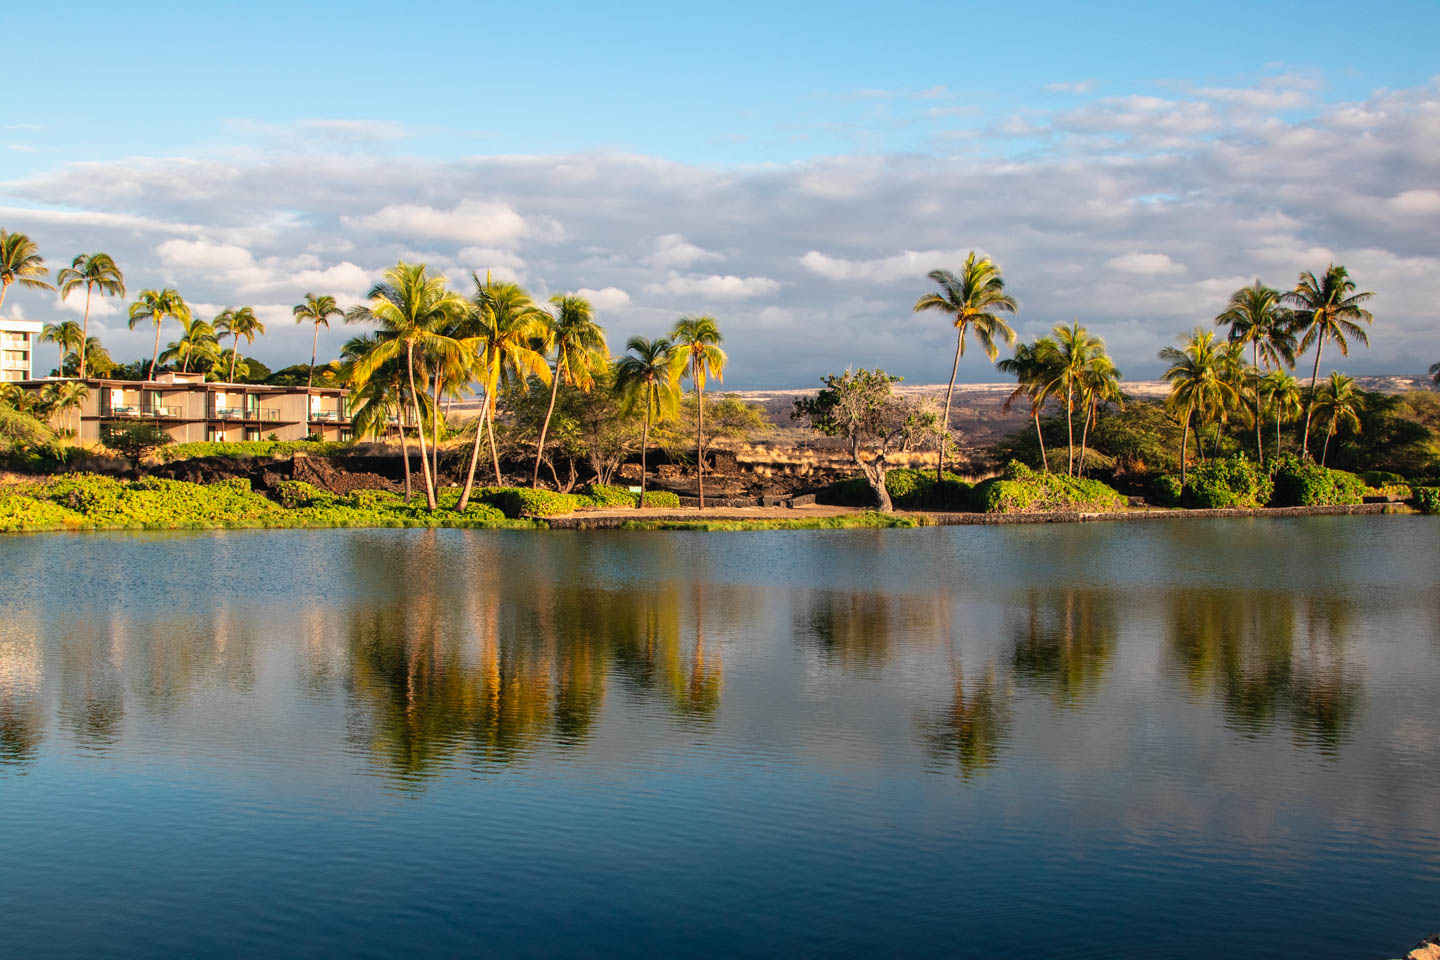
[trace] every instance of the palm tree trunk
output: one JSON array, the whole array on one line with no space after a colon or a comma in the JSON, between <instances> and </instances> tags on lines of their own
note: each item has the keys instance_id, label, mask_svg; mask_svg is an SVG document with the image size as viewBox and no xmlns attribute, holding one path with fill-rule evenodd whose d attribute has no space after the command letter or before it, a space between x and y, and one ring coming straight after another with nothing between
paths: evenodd
<instances>
[{"instance_id":1,"label":"palm tree trunk","mask_svg":"<svg viewBox=\"0 0 1440 960\"><path fill-rule=\"evenodd\" d=\"M641 450L642 460L642 469L640 481L641 492L637 501L637 509L643 508L645 495L647 463L646 452L652 412L651 405L651 398L647 395L647 402L646 415L642 432L642 446Z\"/></svg>"},{"instance_id":2,"label":"palm tree trunk","mask_svg":"<svg viewBox=\"0 0 1440 960\"><path fill-rule=\"evenodd\" d=\"M1187 405L1182 438L1181 467L1181 474L1182 492L1187 478L1187 459L1188 437L1190 430L1190 424L1194 406L1193 401Z\"/></svg>"},{"instance_id":3,"label":"palm tree trunk","mask_svg":"<svg viewBox=\"0 0 1440 960\"><path fill-rule=\"evenodd\" d=\"M1328 444L1330 439L1334 432L1334 422L1332 418L1331 429L1327 431L1322 449L1322 453L1321 466L1324 467L1328 456Z\"/></svg>"},{"instance_id":4,"label":"palm tree trunk","mask_svg":"<svg viewBox=\"0 0 1440 960\"><path fill-rule=\"evenodd\" d=\"M697 454L699 509L703 510L705 505L704 498L704 475L705 463L703 439L704 406L703 393L703 382L697 378Z\"/></svg>"},{"instance_id":5,"label":"palm tree trunk","mask_svg":"<svg viewBox=\"0 0 1440 960\"><path fill-rule=\"evenodd\" d=\"M1041 430L1039 414L1038 410L1034 412L1033 417L1037 435L1037 438L1042 456L1042 464L1045 472L1049 473L1048 464L1048 458L1044 443L1043 434Z\"/></svg>"},{"instance_id":6,"label":"palm tree trunk","mask_svg":"<svg viewBox=\"0 0 1440 960\"><path fill-rule=\"evenodd\" d=\"M232 356L229 370L228 383L234 383L236 361L238 357L238 334L232 338Z\"/></svg>"},{"instance_id":7,"label":"palm tree trunk","mask_svg":"<svg viewBox=\"0 0 1440 960\"><path fill-rule=\"evenodd\" d=\"M1316 396L1316 385L1318 378L1318 371L1325 338L1322 333L1317 342L1317 348L1313 371L1309 400L1307 404L1304 434L1302 442L1302 460L1308 456L1308 443L1310 432L1311 419Z\"/></svg>"},{"instance_id":8,"label":"palm tree trunk","mask_svg":"<svg viewBox=\"0 0 1440 960\"><path fill-rule=\"evenodd\" d=\"M413 497L411 471L409 456L408 442L403 421L403 402L397 417L400 433L405 486L405 503L410 503Z\"/></svg>"},{"instance_id":9,"label":"palm tree trunk","mask_svg":"<svg viewBox=\"0 0 1440 960\"><path fill-rule=\"evenodd\" d=\"M532 481L532 489L538 488L538 476L549 423L551 419L556 401L560 376L560 364L563 353L563 344L557 348L557 355L552 380L552 390L547 410L537 444L537 450Z\"/></svg>"},{"instance_id":10,"label":"palm tree trunk","mask_svg":"<svg viewBox=\"0 0 1440 960\"><path fill-rule=\"evenodd\" d=\"M158 362L158 345L160 337L161 325L162 320L158 317L155 324L155 329L154 348L152 354L152 364L149 378L151 382L155 381Z\"/></svg>"},{"instance_id":11,"label":"palm tree trunk","mask_svg":"<svg viewBox=\"0 0 1440 960\"><path fill-rule=\"evenodd\" d=\"M482 401L482 408L480 420L476 423L476 432L467 470L466 480L459 500L456 507L456 512L463 512L468 505L470 495L473 488L473 482L476 469L489 406L488 389Z\"/></svg>"},{"instance_id":12,"label":"palm tree trunk","mask_svg":"<svg viewBox=\"0 0 1440 960\"><path fill-rule=\"evenodd\" d=\"M436 489L438 498L439 476L438 466L440 435L440 420L439 397L441 385L440 373L437 369L432 396L432 424L433 436L432 459L432 472L435 479Z\"/></svg>"},{"instance_id":13,"label":"palm tree trunk","mask_svg":"<svg viewBox=\"0 0 1440 960\"><path fill-rule=\"evenodd\" d=\"M307 378L307 399L313 386L313 373L316 362L318 349L318 329L319 325L317 321L314 325L314 332L312 340L312 360L310 366L309 374Z\"/></svg>"},{"instance_id":14,"label":"palm tree trunk","mask_svg":"<svg viewBox=\"0 0 1440 960\"><path fill-rule=\"evenodd\" d=\"M964 340L964 332L963 327L957 335L957 346L952 366L952 372L947 389L946 397L941 425L941 433L939 455L937 465L937 484L943 482L943 470L950 420L949 416L955 380L958 372L958 363L963 354Z\"/></svg>"},{"instance_id":15,"label":"palm tree trunk","mask_svg":"<svg viewBox=\"0 0 1440 960\"><path fill-rule=\"evenodd\" d=\"M1258 343L1252 343L1254 363L1256 372L1254 393L1257 454L1257 463L1263 466L1264 461L1262 441L1262 431L1261 422L1262 418L1261 403L1261 378L1258 357Z\"/></svg>"},{"instance_id":16,"label":"palm tree trunk","mask_svg":"<svg viewBox=\"0 0 1440 960\"><path fill-rule=\"evenodd\" d=\"M1073 386L1067 386L1067 439L1068 447L1067 452L1068 456L1067 475L1074 476L1073 418Z\"/></svg>"},{"instance_id":17,"label":"palm tree trunk","mask_svg":"<svg viewBox=\"0 0 1440 960\"><path fill-rule=\"evenodd\" d=\"M1082 430L1082 441L1077 474L1079 476L1083 476L1085 463L1088 439L1088 429L1095 412L1097 400L1093 397L1087 411L1086 416Z\"/></svg>"},{"instance_id":18,"label":"palm tree trunk","mask_svg":"<svg viewBox=\"0 0 1440 960\"><path fill-rule=\"evenodd\" d=\"M8 287L12 281L8 280L0 281L0 307L3 307L5 296L8 291Z\"/></svg>"},{"instance_id":19,"label":"palm tree trunk","mask_svg":"<svg viewBox=\"0 0 1440 960\"><path fill-rule=\"evenodd\" d=\"M87 290L86 301L82 323L82 342L79 360L79 377L82 381L86 376L87 365L88 325L88 314L90 309L91 293L93 285L87 283Z\"/></svg>"},{"instance_id":20,"label":"palm tree trunk","mask_svg":"<svg viewBox=\"0 0 1440 960\"><path fill-rule=\"evenodd\" d=\"M503 485L498 456L498 447L495 441L493 430L493 424L496 411L496 407L493 402L490 407L486 424L487 434L490 447L497 486Z\"/></svg>"},{"instance_id":21,"label":"palm tree trunk","mask_svg":"<svg viewBox=\"0 0 1440 960\"><path fill-rule=\"evenodd\" d=\"M1276 451L1275 456L1280 457L1282 450L1281 423L1281 405L1277 398L1276 407L1277 405L1276 418Z\"/></svg>"},{"instance_id":22,"label":"palm tree trunk","mask_svg":"<svg viewBox=\"0 0 1440 960\"><path fill-rule=\"evenodd\" d=\"M414 345L413 339L407 345L407 368L411 398L417 422L417 430L421 451L421 461L426 490L427 508L433 512L436 508L436 495L430 470L423 418L415 384L413 359Z\"/></svg>"}]
</instances>

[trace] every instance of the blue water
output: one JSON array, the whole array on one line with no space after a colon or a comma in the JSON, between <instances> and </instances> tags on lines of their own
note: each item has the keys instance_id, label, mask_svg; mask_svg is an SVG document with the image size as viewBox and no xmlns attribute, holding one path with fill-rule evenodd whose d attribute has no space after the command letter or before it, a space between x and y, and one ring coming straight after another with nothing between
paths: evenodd
<instances>
[{"instance_id":1,"label":"blue water","mask_svg":"<svg viewBox=\"0 0 1440 960\"><path fill-rule=\"evenodd\" d=\"M1345 517L897 530L737 533L354 531L22 536L0 539L6 586L0 646L0 956L193 956L737 954L1149 957L1394 957L1440 923L1440 520L1421 517Z\"/></svg>"}]
</instances>

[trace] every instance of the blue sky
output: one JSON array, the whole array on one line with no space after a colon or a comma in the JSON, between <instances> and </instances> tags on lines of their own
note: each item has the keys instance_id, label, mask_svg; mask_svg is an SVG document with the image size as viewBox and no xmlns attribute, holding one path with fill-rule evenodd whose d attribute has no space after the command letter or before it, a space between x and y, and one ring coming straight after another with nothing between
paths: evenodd
<instances>
[{"instance_id":1,"label":"blue sky","mask_svg":"<svg viewBox=\"0 0 1440 960\"><path fill-rule=\"evenodd\" d=\"M803 385L836 364L883 362L926 381L946 374L906 315L932 265L974 247L999 257L1022 301L1024 334L1079 316L1106 335L1137 376L1154 371L1153 352L1177 331L1212 316L1228 281L1265 269L1270 283L1288 286L1305 254L1347 256L1378 280L1415 281L1415 291L1385 290L1405 338L1352 361L1357 371L1391 368L1415 351L1440 353L1440 340L1426 338L1425 225L1439 181L1433 147L1440 3L1110 4L1096 11L1065 4L405 4L261 4L69 4L63 15L36 5L0 12L9 75L26 78L32 101L0 121L0 226L29 232L56 263L75 245L113 247L137 286L176 282L197 303L255 302L275 314L308 283L348 280L347 294L399 255L423 255L461 280L469 269L503 268L539 290L597 290L619 332L648 332L678 310L733 316L741 384ZM812 343L835 342L801 367L776 365L762 339ZM1105 272L1149 286L1136 307L1115 284L1067 287L1066 276ZM1364 202L1393 205L1412 220L1362 222ZM270 360L297 346L278 333L255 349ZM19 308L41 320L62 308L28 299ZM1316 165L1305 137L1312 134L1334 165ZM1355 138L1382 139L1385 155L1362 151ZM1315 210L1329 189L1336 210ZM124 328L107 334L129 349Z\"/></svg>"}]
</instances>

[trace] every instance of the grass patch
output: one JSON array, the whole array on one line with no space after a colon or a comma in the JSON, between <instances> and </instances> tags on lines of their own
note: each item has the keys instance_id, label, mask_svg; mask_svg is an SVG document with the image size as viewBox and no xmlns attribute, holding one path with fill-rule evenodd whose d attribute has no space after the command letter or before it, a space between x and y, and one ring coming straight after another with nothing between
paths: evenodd
<instances>
[{"instance_id":1,"label":"grass patch","mask_svg":"<svg viewBox=\"0 0 1440 960\"><path fill-rule=\"evenodd\" d=\"M624 522L620 529L633 530L681 530L714 531L874 529L913 528L923 525L920 519L875 512L866 512L839 516L760 519L670 520L652 520L638 519Z\"/></svg>"},{"instance_id":2,"label":"grass patch","mask_svg":"<svg viewBox=\"0 0 1440 960\"><path fill-rule=\"evenodd\" d=\"M353 443L337 441L255 441L235 442L201 441L174 444L159 448L154 455L163 462L171 462L188 459L220 456L234 458L274 457L279 458L292 456L298 453L320 456L333 455L353 448Z\"/></svg>"}]
</instances>

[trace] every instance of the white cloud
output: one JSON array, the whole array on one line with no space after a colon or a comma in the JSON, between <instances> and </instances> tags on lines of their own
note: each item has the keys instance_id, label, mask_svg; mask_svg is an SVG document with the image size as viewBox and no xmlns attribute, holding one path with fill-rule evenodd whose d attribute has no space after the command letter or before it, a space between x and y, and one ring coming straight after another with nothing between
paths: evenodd
<instances>
[{"instance_id":1,"label":"white cloud","mask_svg":"<svg viewBox=\"0 0 1440 960\"><path fill-rule=\"evenodd\" d=\"M1409 214L1431 215L1440 214L1440 190L1426 188L1403 191L1390 199L1389 205L1398 212Z\"/></svg>"},{"instance_id":2,"label":"white cloud","mask_svg":"<svg viewBox=\"0 0 1440 960\"><path fill-rule=\"evenodd\" d=\"M1059 93L1082 94L1091 92L1095 87L1095 82L1092 78L1081 81L1052 83L1045 85L1044 89L1048 92Z\"/></svg>"},{"instance_id":3,"label":"white cloud","mask_svg":"<svg viewBox=\"0 0 1440 960\"><path fill-rule=\"evenodd\" d=\"M464 244L507 244L537 233L555 233L559 228L552 223L537 224L526 219L507 204L495 203L466 199L448 211L421 204L388 204L374 213L363 216L341 216L341 223L353 229L405 237L455 241Z\"/></svg>"},{"instance_id":4,"label":"white cloud","mask_svg":"<svg viewBox=\"0 0 1440 960\"><path fill-rule=\"evenodd\" d=\"M775 292L780 288L780 284L771 278L760 276L739 277L734 275L684 276L676 275L661 283L650 284L645 287L646 294L659 295L694 296L724 299L740 299L759 296Z\"/></svg>"},{"instance_id":5,"label":"white cloud","mask_svg":"<svg viewBox=\"0 0 1440 960\"><path fill-rule=\"evenodd\" d=\"M601 289L579 288L576 293L590 302L593 308L599 311L617 310L630 304L631 299L626 291L617 287L610 286Z\"/></svg>"},{"instance_id":6,"label":"white cloud","mask_svg":"<svg viewBox=\"0 0 1440 960\"><path fill-rule=\"evenodd\" d=\"M831 256L812 250L800 258L801 265L812 273L830 280L870 283L892 283L902 280L923 277L933 270L947 267L963 260L969 251L949 250L903 251L897 254L876 259L854 260Z\"/></svg>"},{"instance_id":7,"label":"white cloud","mask_svg":"<svg viewBox=\"0 0 1440 960\"><path fill-rule=\"evenodd\" d=\"M1167 254L1154 253L1131 252L1107 260L1104 265L1115 271L1129 274L1149 277L1179 274L1186 272L1186 265L1174 261Z\"/></svg>"},{"instance_id":8,"label":"white cloud","mask_svg":"<svg viewBox=\"0 0 1440 960\"><path fill-rule=\"evenodd\" d=\"M707 250L688 241L680 234L673 233L661 236L656 240L653 251L646 259L647 264L663 269L687 268L700 261L723 259L723 255Z\"/></svg>"}]
</instances>

